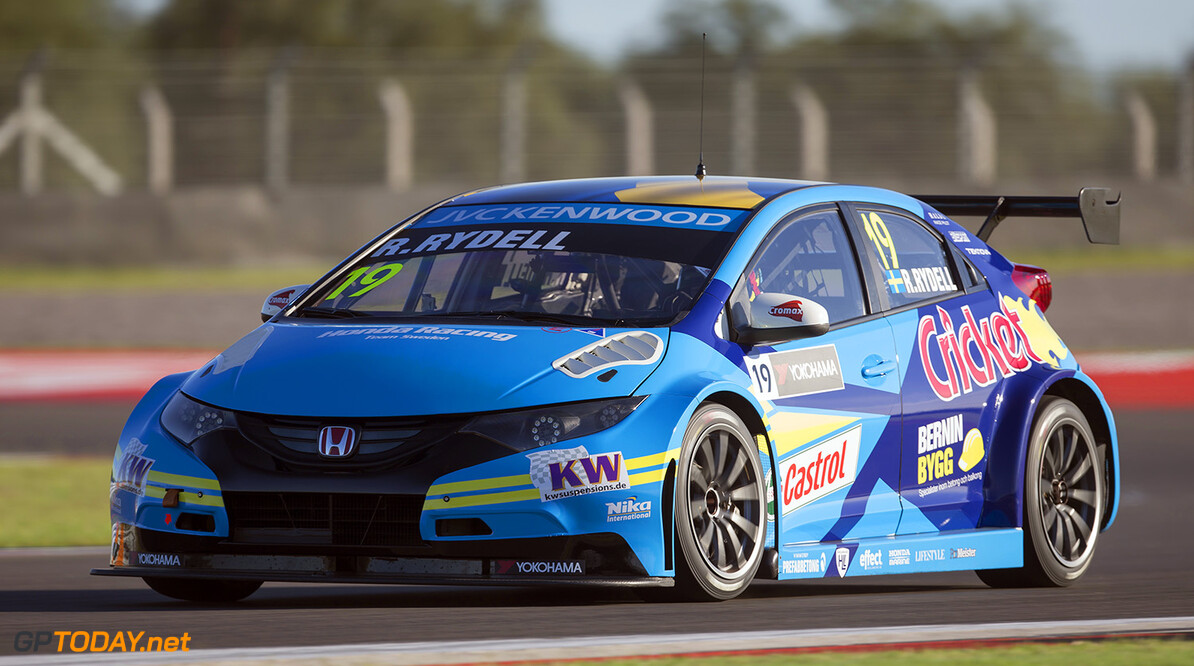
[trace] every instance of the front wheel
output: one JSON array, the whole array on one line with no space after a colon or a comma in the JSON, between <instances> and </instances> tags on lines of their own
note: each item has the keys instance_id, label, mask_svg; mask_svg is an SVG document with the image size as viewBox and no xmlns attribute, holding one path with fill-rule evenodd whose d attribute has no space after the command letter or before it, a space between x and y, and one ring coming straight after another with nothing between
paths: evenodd
<instances>
[{"instance_id":1,"label":"front wheel","mask_svg":"<svg viewBox=\"0 0 1194 666\"><path fill-rule=\"evenodd\" d=\"M263 581L222 579L214 580L191 578L143 577L146 584L155 591L169 597L187 601L213 603L238 601L247 597L261 587Z\"/></svg>"},{"instance_id":2,"label":"front wheel","mask_svg":"<svg viewBox=\"0 0 1194 666\"><path fill-rule=\"evenodd\" d=\"M736 597L750 584L762 560L766 524L763 474L754 438L738 416L722 405L708 404L699 408L689 423L679 458L676 492L676 537L680 547L677 569L677 592L688 599L724 600Z\"/></svg>"},{"instance_id":3,"label":"front wheel","mask_svg":"<svg viewBox=\"0 0 1194 666\"><path fill-rule=\"evenodd\" d=\"M1102 523L1106 492L1103 467L1091 429L1085 416L1075 404L1062 398L1050 396L1043 399L1034 424L1026 461L1024 499L1024 566L1019 569L981 570L977 572L981 580L994 587L1067 586L1079 579L1089 567Z\"/></svg>"}]
</instances>

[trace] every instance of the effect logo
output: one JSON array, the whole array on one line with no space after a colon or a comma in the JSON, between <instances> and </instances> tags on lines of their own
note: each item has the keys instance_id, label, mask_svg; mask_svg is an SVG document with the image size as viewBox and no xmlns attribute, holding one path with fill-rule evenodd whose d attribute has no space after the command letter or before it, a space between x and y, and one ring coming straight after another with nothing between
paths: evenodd
<instances>
[{"instance_id":1,"label":"effect logo","mask_svg":"<svg viewBox=\"0 0 1194 666\"><path fill-rule=\"evenodd\" d=\"M621 452L591 455L584 446L574 448L532 452L527 454L530 464L530 476L535 487L540 491L541 501L549 501L595 493L629 489L628 475Z\"/></svg>"}]
</instances>

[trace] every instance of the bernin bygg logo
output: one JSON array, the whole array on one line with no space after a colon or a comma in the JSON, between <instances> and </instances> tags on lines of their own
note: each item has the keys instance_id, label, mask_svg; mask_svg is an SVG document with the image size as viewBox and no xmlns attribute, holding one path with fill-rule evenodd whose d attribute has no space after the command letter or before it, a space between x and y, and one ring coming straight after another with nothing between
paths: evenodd
<instances>
[{"instance_id":1,"label":"bernin bygg logo","mask_svg":"<svg viewBox=\"0 0 1194 666\"><path fill-rule=\"evenodd\" d=\"M530 464L530 476L534 485L540 492L542 502L608 491L629 489L628 476L621 451L590 455L584 446L575 448L538 451L527 454Z\"/></svg>"},{"instance_id":2,"label":"bernin bygg logo","mask_svg":"<svg viewBox=\"0 0 1194 666\"><path fill-rule=\"evenodd\" d=\"M798 300L792 300L783 304L771 307L769 310L769 314L775 317L784 317L796 322L802 322L803 316L802 301Z\"/></svg>"},{"instance_id":3,"label":"bernin bygg logo","mask_svg":"<svg viewBox=\"0 0 1194 666\"><path fill-rule=\"evenodd\" d=\"M342 458L351 455L355 449L356 443L356 432L354 428L343 426L326 426L320 431L319 440L319 452L321 456L332 458Z\"/></svg>"}]
</instances>

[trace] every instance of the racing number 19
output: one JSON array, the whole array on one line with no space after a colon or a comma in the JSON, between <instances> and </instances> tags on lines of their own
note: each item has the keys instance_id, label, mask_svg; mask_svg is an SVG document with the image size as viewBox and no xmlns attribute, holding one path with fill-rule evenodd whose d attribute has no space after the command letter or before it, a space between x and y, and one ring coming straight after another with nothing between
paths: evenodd
<instances>
[{"instance_id":1,"label":"racing number 19","mask_svg":"<svg viewBox=\"0 0 1194 666\"><path fill-rule=\"evenodd\" d=\"M866 233L875 246L876 250L885 269L890 270L899 268L897 253L889 231L880 216L874 212L862 214L863 221Z\"/></svg>"},{"instance_id":2,"label":"racing number 19","mask_svg":"<svg viewBox=\"0 0 1194 666\"><path fill-rule=\"evenodd\" d=\"M375 267L364 266L355 270L348 275L344 282L323 300L331 300L337 297L349 287L358 281L363 288L347 295L350 298L361 296L384 283L396 275L404 266L400 263L390 263Z\"/></svg>"}]
</instances>

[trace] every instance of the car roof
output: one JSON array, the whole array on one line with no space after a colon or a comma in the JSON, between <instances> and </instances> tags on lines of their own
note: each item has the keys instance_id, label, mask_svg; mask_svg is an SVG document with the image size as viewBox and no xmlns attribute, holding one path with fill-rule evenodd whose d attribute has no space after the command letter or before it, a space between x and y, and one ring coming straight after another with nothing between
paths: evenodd
<instances>
[{"instance_id":1,"label":"car roof","mask_svg":"<svg viewBox=\"0 0 1194 666\"><path fill-rule=\"evenodd\" d=\"M493 187L462 194L445 203L449 206L526 203L627 203L713 207L747 210L755 207L773 196L823 183L811 181L721 176L707 176L702 181L693 176L645 176L641 177L615 177L533 182Z\"/></svg>"}]
</instances>

